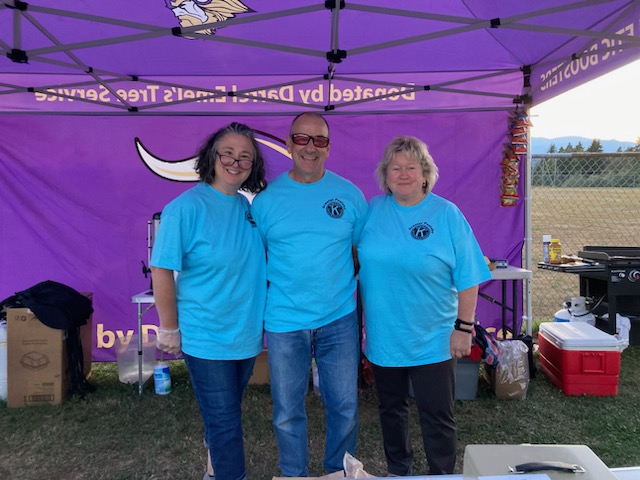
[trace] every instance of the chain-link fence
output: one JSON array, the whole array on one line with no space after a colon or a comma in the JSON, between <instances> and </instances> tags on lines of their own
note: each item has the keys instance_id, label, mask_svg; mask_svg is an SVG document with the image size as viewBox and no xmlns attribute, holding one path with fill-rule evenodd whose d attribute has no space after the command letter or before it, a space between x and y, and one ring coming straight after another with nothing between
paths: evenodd
<instances>
[{"instance_id":1,"label":"chain-link fence","mask_svg":"<svg viewBox=\"0 0 640 480\"><path fill-rule=\"evenodd\" d=\"M554 313L561 308L565 297L579 295L579 277L575 274L555 272L536 268L537 263L542 261L542 236L547 233L560 240L563 254L577 254L585 245L602 246L640 246L640 152L611 154L595 153L579 153L532 155L532 263L533 269L532 300L532 312L534 323L551 319Z\"/></svg>"}]
</instances>

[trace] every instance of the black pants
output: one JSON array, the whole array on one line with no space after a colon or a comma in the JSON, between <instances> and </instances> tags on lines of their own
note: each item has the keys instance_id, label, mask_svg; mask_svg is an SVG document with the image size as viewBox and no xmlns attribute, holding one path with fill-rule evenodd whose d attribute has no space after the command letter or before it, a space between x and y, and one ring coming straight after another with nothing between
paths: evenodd
<instances>
[{"instance_id":1,"label":"black pants","mask_svg":"<svg viewBox=\"0 0 640 480\"><path fill-rule=\"evenodd\" d=\"M372 364L377 390L384 447L389 473L401 476L413 475L412 470L413 452L409 435L409 386L411 381L420 422L423 441L430 474L452 474L455 466L456 454L456 428L454 416L455 374L456 360L450 360L440 363L410 367L383 367Z\"/></svg>"}]
</instances>

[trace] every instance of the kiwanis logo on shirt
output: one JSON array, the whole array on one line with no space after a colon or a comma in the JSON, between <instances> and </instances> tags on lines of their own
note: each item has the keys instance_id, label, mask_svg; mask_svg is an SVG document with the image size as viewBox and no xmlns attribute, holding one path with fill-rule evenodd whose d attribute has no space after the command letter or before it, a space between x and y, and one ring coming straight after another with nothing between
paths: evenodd
<instances>
[{"instance_id":1,"label":"kiwanis logo on shirt","mask_svg":"<svg viewBox=\"0 0 640 480\"><path fill-rule=\"evenodd\" d=\"M332 218L340 218L344 215L345 209L345 204L341 200L333 198L324 203L323 207L328 215Z\"/></svg>"},{"instance_id":2,"label":"kiwanis logo on shirt","mask_svg":"<svg viewBox=\"0 0 640 480\"><path fill-rule=\"evenodd\" d=\"M425 222L421 222L413 225L409 229L411 237L417 240L423 240L427 238L435 232L432 226Z\"/></svg>"}]
</instances>

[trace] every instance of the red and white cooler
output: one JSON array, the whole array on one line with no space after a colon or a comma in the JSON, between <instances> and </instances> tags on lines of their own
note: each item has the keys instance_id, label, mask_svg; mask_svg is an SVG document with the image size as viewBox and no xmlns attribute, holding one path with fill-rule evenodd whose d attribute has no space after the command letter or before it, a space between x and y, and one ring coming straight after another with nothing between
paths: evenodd
<instances>
[{"instance_id":1,"label":"red and white cooler","mask_svg":"<svg viewBox=\"0 0 640 480\"><path fill-rule=\"evenodd\" d=\"M587 323L581 322L545 322L540 325L538 339L541 368L551 381L567 395L616 396L618 391L618 380L620 369L620 348L618 339Z\"/></svg>"}]
</instances>

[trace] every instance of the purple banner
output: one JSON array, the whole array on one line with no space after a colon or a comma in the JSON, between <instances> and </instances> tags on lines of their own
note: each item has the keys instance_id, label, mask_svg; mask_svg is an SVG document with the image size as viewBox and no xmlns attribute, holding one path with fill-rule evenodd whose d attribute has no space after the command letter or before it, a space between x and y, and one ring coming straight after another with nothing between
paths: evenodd
<instances>
[{"instance_id":1,"label":"purple banner","mask_svg":"<svg viewBox=\"0 0 640 480\"><path fill-rule=\"evenodd\" d=\"M485 72L481 75L473 72L393 74L342 77L338 75L330 81L319 76L276 75L185 77L179 76L155 77L151 76L135 81L121 79L108 81L104 84L86 82L86 77L79 75L29 75L7 74L0 76L1 81L13 85L28 84L32 91L0 95L0 110L7 111L42 113L126 113L132 110L142 113L188 113L214 115L238 114L242 115L289 112L304 108L321 109L330 104L342 112L385 111L467 110L493 108L512 108L514 96L521 94L522 76L521 72L496 72L492 74Z\"/></svg>"},{"instance_id":2,"label":"purple banner","mask_svg":"<svg viewBox=\"0 0 640 480\"><path fill-rule=\"evenodd\" d=\"M531 80L533 103L538 104L572 88L618 68L639 58L638 49L623 49L630 44L638 45L640 38L640 7L636 6L634 13L617 22L606 30L613 34L607 38L601 38L591 42L585 48L583 39L579 39L572 42L575 50L564 48L568 53L566 60L558 62L542 63L532 69ZM571 58L574 53L576 58Z\"/></svg>"},{"instance_id":3,"label":"purple banner","mask_svg":"<svg viewBox=\"0 0 640 480\"><path fill-rule=\"evenodd\" d=\"M137 324L136 307L130 297L148 288L151 280L143 275L142 267L147 261L147 223L167 202L192 185L191 160L204 138L231 119L212 117L130 117L17 115L0 117L0 128L4 139L0 146L0 167L3 173L3 199L0 205L0 265L0 299L47 279L62 282L80 291L93 292L93 358L97 361L113 361L115 339L133 334ZM420 115L327 115L333 144L327 167L357 183L368 198L380 193L372 173L387 143L397 134L415 135L426 142L441 172L434 191L457 204L469 220L487 257L508 259L512 265L520 265L524 223L523 194L515 207L500 207L500 182L503 145L507 138L507 111ZM232 118L255 128L268 161L270 177L288 169L291 162L282 149L291 118L287 116L237 117ZM500 307L480 299L478 313L481 323L490 329L500 326ZM495 298L500 298L500 286L490 281L481 290ZM153 330L157 319L152 309L143 320Z\"/></svg>"}]
</instances>

